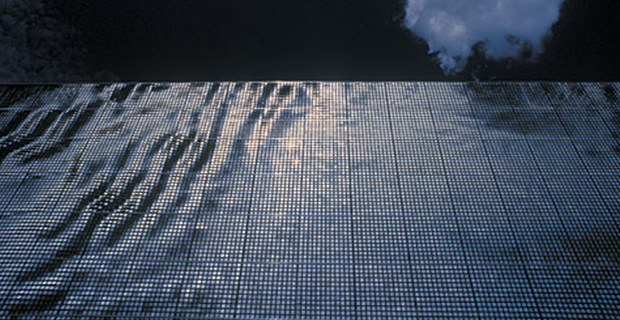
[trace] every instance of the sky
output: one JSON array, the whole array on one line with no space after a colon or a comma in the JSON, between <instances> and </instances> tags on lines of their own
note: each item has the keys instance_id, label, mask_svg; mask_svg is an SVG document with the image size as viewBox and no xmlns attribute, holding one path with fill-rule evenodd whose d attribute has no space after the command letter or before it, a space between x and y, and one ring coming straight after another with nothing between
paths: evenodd
<instances>
[{"instance_id":1,"label":"sky","mask_svg":"<svg viewBox=\"0 0 620 320\"><path fill-rule=\"evenodd\" d=\"M620 0L380 0L265 0L261 1L121 0L93 1L71 0L0 0L0 83L152 81L291 80L520 80L607 81L620 80L620 22L615 18L620 10Z\"/></svg>"},{"instance_id":2,"label":"sky","mask_svg":"<svg viewBox=\"0 0 620 320\"><path fill-rule=\"evenodd\" d=\"M543 53L543 40L552 36L551 27L559 18L562 0L409 0L406 9L405 25L416 35L424 39L428 44L430 53L437 53L436 60L447 75L463 71L468 63L468 58L472 56L474 47L482 48L486 57L497 60L510 58L517 59L525 59L524 53L533 58Z\"/></svg>"}]
</instances>

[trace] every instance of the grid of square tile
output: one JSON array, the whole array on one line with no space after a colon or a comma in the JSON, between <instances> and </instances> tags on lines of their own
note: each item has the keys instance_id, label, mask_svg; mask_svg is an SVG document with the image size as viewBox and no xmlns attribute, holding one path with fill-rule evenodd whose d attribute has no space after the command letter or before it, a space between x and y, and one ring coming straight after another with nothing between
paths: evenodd
<instances>
[{"instance_id":1,"label":"grid of square tile","mask_svg":"<svg viewBox=\"0 0 620 320\"><path fill-rule=\"evenodd\" d=\"M617 84L562 83L328 83L275 82L271 83L165 83L0 87L0 317L43 318L255 319L260 318L306 319L427 318L482 319L581 318L614 319L620 316L620 216L620 134Z\"/></svg>"}]
</instances>

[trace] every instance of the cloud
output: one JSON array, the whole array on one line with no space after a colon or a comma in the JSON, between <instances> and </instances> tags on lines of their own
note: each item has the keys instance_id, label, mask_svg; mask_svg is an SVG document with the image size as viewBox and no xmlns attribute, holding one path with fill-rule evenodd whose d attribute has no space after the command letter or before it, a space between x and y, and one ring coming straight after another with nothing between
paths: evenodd
<instances>
[{"instance_id":1,"label":"cloud","mask_svg":"<svg viewBox=\"0 0 620 320\"><path fill-rule=\"evenodd\" d=\"M428 42L430 53L437 54L438 62L446 74L462 71L467 64L467 60L473 53L473 46L481 45L487 58L493 59L512 58L518 58L524 49L531 50L534 55L541 53L543 40L548 34L551 27L559 18L560 8L563 0L409 0L406 7L405 26L416 35Z\"/></svg>"},{"instance_id":2,"label":"cloud","mask_svg":"<svg viewBox=\"0 0 620 320\"><path fill-rule=\"evenodd\" d=\"M78 31L62 21L59 14L44 0L0 0L0 83L32 83L96 81L111 76L105 73L93 71L88 62L88 52L80 42L80 35Z\"/></svg>"}]
</instances>

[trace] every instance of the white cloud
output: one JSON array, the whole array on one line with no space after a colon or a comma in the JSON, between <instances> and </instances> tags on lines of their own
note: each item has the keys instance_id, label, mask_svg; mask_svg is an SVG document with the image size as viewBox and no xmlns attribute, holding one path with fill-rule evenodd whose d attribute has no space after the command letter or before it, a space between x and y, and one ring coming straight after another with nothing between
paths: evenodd
<instances>
[{"instance_id":1,"label":"white cloud","mask_svg":"<svg viewBox=\"0 0 620 320\"><path fill-rule=\"evenodd\" d=\"M0 0L0 83L66 82L92 81L103 75L101 73L95 74L90 70L88 62L88 53L79 40L79 32L67 24L63 22L59 15L43 0Z\"/></svg>"},{"instance_id":2,"label":"white cloud","mask_svg":"<svg viewBox=\"0 0 620 320\"><path fill-rule=\"evenodd\" d=\"M444 72L449 73L461 71L466 65L467 59L472 53L472 47L479 43L483 43L487 57L494 59L513 57L518 57L525 44L532 47L535 53L541 53L543 40L559 17L560 7L563 0L408 0L406 11L405 26L415 34L427 41L431 53L437 53L437 57Z\"/></svg>"}]
</instances>

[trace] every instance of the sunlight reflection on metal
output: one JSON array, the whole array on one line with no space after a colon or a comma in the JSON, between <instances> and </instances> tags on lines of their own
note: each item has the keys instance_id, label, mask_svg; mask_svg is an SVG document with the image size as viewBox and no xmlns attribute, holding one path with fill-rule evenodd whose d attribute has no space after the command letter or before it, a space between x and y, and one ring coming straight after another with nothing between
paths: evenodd
<instances>
[{"instance_id":1,"label":"sunlight reflection on metal","mask_svg":"<svg viewBox=\"0 0 620 320\"><path fill-rule=\"evenodd\" d=\"M620 128L617 84L493 83L276 83L227 83L127 84L42 87L25 94L28 87L0 87L0 237L0 282L0 317L45 318L49 317L262 318L368 317L517 318L577 317L609 318L616 312L620 264L617 211L620 206ZM540 300L555 304L556 308L548 311Z\"/></svg>"}]
</instances>

